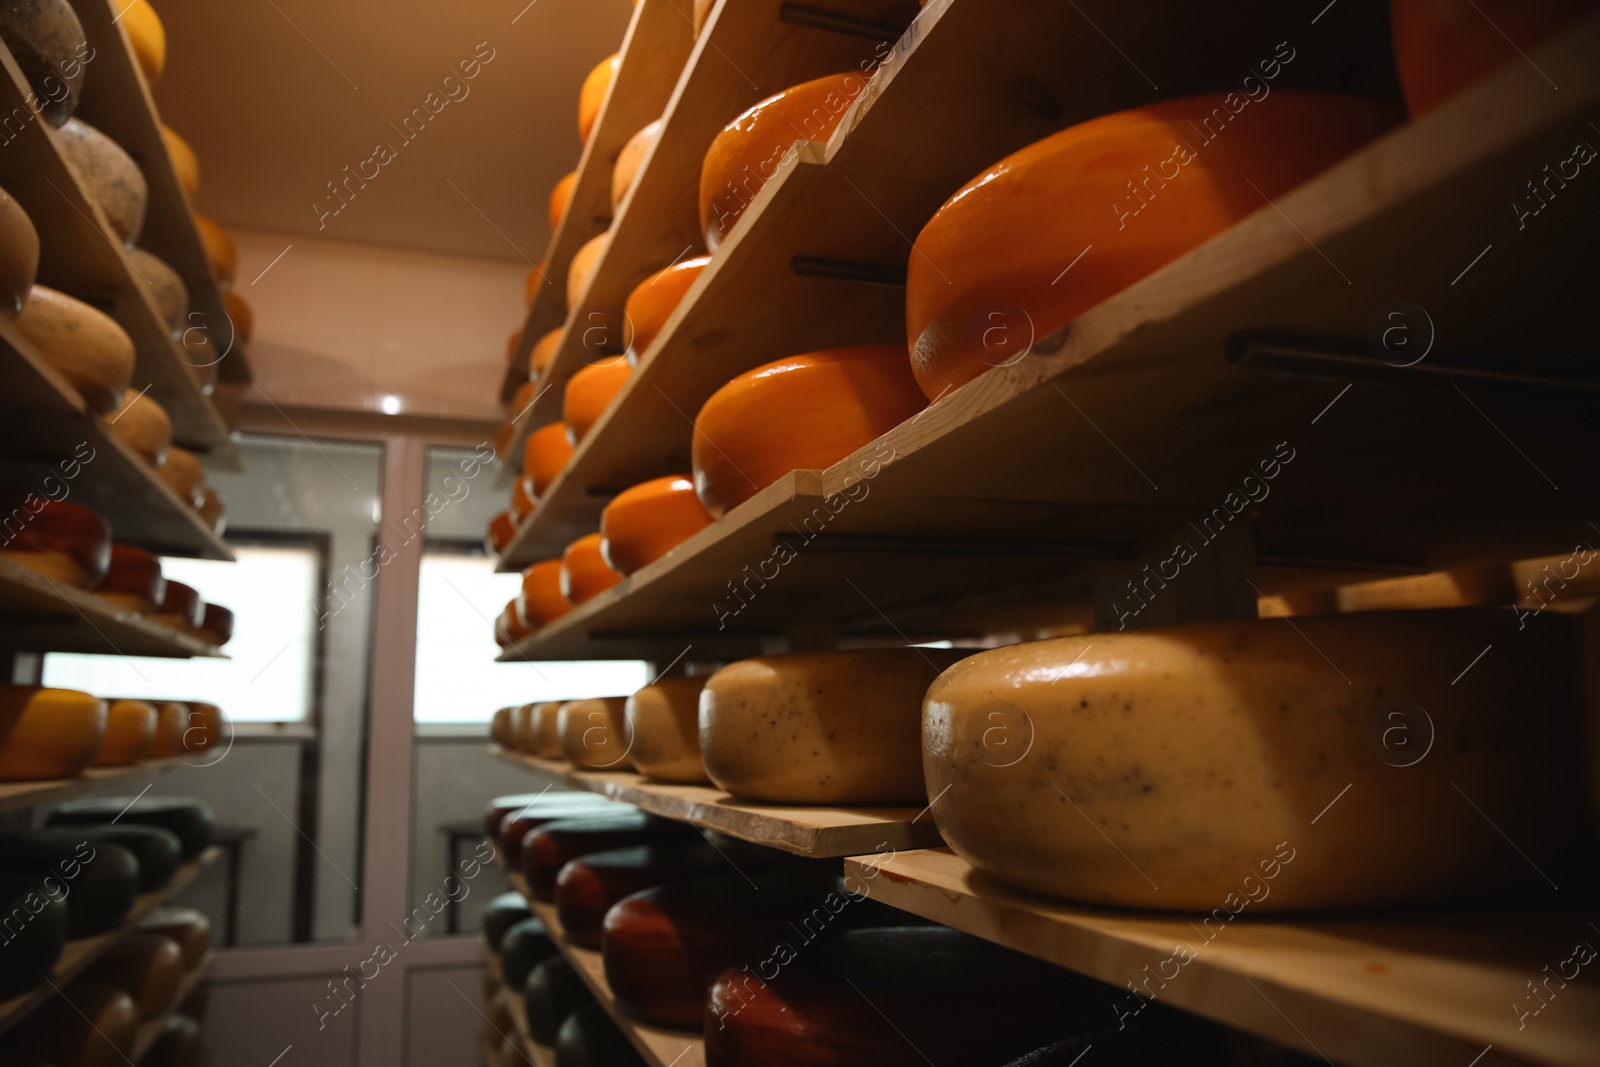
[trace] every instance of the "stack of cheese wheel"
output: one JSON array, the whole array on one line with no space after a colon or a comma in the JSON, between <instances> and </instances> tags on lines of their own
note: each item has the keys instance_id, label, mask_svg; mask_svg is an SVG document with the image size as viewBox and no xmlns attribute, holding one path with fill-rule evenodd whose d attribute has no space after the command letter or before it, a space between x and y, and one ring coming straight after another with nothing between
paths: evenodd
<instances>
[{"instance_id":1,"label":"stack of cheese wheel","mask_svg":"<svg viewBox=\"0 0 1600 1067\"><path fill-rule=\"evenodd\" d=\"M930 684L946 669L966 655L962 650L903 648L768 656L737 662L709 676L700 695L700 749L707 774L717 786L739 797L763 801L808 804L906 804L923 802L921 704Z\"/></svg>"},{"instance_id":2,"label":"stack of cheese wheel","mask_svg":"<svg viewBox=\"0 0 1600 1067\"><path fill-rule=\"evenodd\" d=\"M1026 355L1033 340L1053 333L1098 304L1276 199L1393 126L1398 117L1390 106L1349 95L1278 90L1270 107L1250 107L1234 115L1220 94L1178 99L1104 116L1063 130L995 164L950 198L918 235L908 269L906 314L915 376L930 401L995 367L1010 364ZM1130 160L1158 160L1144 198L1129 191ZM1063 256L1075 264L1062 278Z\"/></svg>"},{"instance_id":3,"label":"stack of cheese wheel","mask_svg":"<svg viewBox=\"0 0 1600 1067\"><path fill-rule=\"evenodd\" d=\"M96 514L74 504L49 500L30 494L26 496L0 494L0 508L8 518L6 530L8 539L0 551L0 559L35 572L51 582L87 589L96 587L108 574L112 554L111 530L108 523Z\"/></svg>"},{"instance_id":4,"label":"stack of cheese wheel","mask_svg":"<svg viewBox=\"0 0 1600 1067\"><path fill-rule=\"evenodd\" d=\"M684 297L710 262L710 256L700 256L681 261L651 275L631 292L625 304L625 318L629 331L629 359L636 363L648 350Z\"/></svg>"},{"instance_id":5,"label":"stack of cheese wheel","mask_svg":"<svg viewBox=\"0 0 1600 1067\"><path fill-rule=\"evenodd\" d=\"M868 83L868 76L856 70L811 80L760 101L729 124L715 137L703 161L699 190L699 215L707 250L715 251L797 141L827 142L852 103Z\"/></svg>"},{"instance_id":6,"label":"stack of cheese wheel","mask_svg":"<svg viewBox=\"0 0 1600 1067\"><path fill-rule=\"evenodd\" d=\"M504 815L493 835L500 846L505 866L514 870L521 866L524 844L531 833L552 822L579 820L600 817L631 809L594 794L583 792L561 792L530 798Z\"/></svg>"},{"instance_id":7,"label":"stack of cheese wheel","mask_svg":"<svg viewBox=\"0 0 1600 1067\"><path fill-rule=\"evenodd\" d=\"M906 363L906 349L896 344L826 350L774 361L731 380L708 399L696 418L691 460L698 494L708 511L719 517L796 469L827 469L927 406ZM863 461L862 477L877 473L870 461Z\"/></svg>"},{"instance_id":8,"label":"stack of cheese wheel","mask_svg":"<svg viewBox=\"0 0 1600 1067\"><path fill-rule=\"evenodd\" d=\"M95 762L107 737L108 703L86 693L70 690L32 686L0 685L0 782L75 778Z\"/></svg>"},{"instance_id":9,"label":"stack of cheese wheel","mask_svg":"<svg viewBox=\"0 0 1600 1067\"><path fill-rule=\"evenodd\" d=\"M46 818L46 825L52 827L94 827L123 822L166 830L177 836L183 862L193 862L211 843L214 814L206 803L192 799L142 795L134 797L112 797L70 801L54 809Z\"/></svg>"},{"instance_id":10,"label":"stack of cheese wheel","mask_svg":"<svg viewBox=\"0 0 1600 1067\"><path fill-rule=\"evenodd\" d=\"M139 867L137 890L141 895L159 891L168 885L180 866L182 846L175 834L161 827L131 823L80 826L74 831L94 847L109 843L124 848L134 855Z\"/></svg>"},{"instance_id":11,"label":"stack of cheese wheel","mask_svg":"<svg viewBox=\"0 0 1600 1067\"><path fill-rule=\"evenodd\" d=\"M634 486L617 495L602 511L600 532L602 553L607 564L620 575L628 575L657 560L713 522L713 517L701 502L690 475L671 475Z\"/></svg>"},{"instance_id":12,"label":"stack of cheese wheel","mask_svg":"<svg viewBox=\"0 0 1600 1067\"><path fill-rule=\"evenodd\" d=\"M1528 855L1552 858L1577 854L1572 812L1585 810L1579 719L1577 626L1555 616L1505 642L1516 621L1508 611L1463 609L1243 621L1072 637L999 648L970 657L943 674L927 691L923 726L926 787L938 826L950 846L977 869L1016 886L1077 900L1121 906L1206 910L1248 891L1253 911L1390 905L1515 890L1544 882L1498 834L1484 832L1481 809ZM1466 659L1491 644L1467 686L1451 685ZM1106 849L1101 825L1116 826L1118 850Z\"/></svg>"},{"instance_id":13,"label":"stack of cheese wheel","mask_svg":"<svg viewBox=\"0 0 1600 1067\"><path fill-rule=\"evenodd\" d=\"M563 553L560 575L561 591L566 600L575 606L584 603L619 583L623 577L611 568L602 552L602 534L596 533L587 535L573 542Z\"/></svg>"}]
</instances>

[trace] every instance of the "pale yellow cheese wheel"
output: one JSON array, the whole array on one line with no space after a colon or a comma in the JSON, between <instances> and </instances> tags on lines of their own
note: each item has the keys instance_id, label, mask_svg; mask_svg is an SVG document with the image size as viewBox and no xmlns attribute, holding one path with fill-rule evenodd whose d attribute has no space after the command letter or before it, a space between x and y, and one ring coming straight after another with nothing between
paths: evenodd
<instances>
[{"instance_id":1,"label":"pale yellow cheese wheel","mask_svg":"<svg viewBox=\"0 0 1600 1067\"><path fill-rule=\"evenodd\" d=\"M558 715L558 726L563 754L578 770L613 771L631 770L625 713L625 697L574 700L561 705Z\"/></svg>"},{"instance_id":2,"label":"pale yellow cheese wheel","mask_svg":"<svg viewBox=\"0 0 1600 1067\"><path fill-rule=\"evenodd\" d=\"M106 418L110 429L150 463L159 466L164 460L171 444L172 424L167 412L147 394L130 390L124 393L123 403Z\"/></svg>"},{"instance_id":3,"label":"pale yellow cheese wheel","mask_svg":"<svg viewBox=\"0 0 1600 1067\"><path fill-rule=\"evenodd\" d=\"M1570 619L1550 616L1521 632L1510 610L1464 609L1246 621L1081 636L1005 647L974 656L945 673L928 691L924 717L925 784L938 827L952 848L979 870L1026 889L1094 903L1225 913L1399 904L1546 885L1543 878L1507 837L1559 881L1563 859L1591 849L1578 753L1576 628Z\"/></svg>"},{"instance_id":4,"label":"pale yellow cheese wheel","mask_svg":"<svg viewBox=\"0 0 1600 1067\"><path fill-rule=\"evenodd\" d=\"M40 249L37 233L29 217L19 203L4 190L0 188L0 314L10 318L20 312L34 281L38 264Z\"/></svg>"},{"instance_id":5,"label":"pale yellow cheese wheel","mask_svg":"<svg viewBox=\"0 0 1600 1067\"><path fill-rule=\"evenodd\" d=\"M629 755L640 773L660 781L686 783L706 783L710 781L701 757L698 722L700 694L706 683L705 677L674 677L660 680L635 692L627 699L625 713L633 745Z\"/></svg>"},{"instance_id":6,"label":"pale yellow cheese wheel","mask_svg":"<svg viewBox=\"0 0 1600 1067\"><path fill-rule=\"evenodd\" d=\"M155 706L146 701L133 699L115 699L107 702L107 718L104 739L94 765L103 767L132 765L144 759L154 743L158 716Z\"/></svg>"},{"instance_id":7,"label":"pale yellow cheese wheel","mask_svg":"<svg viewBox=\"0 0 1600 1067\"><path fill-rule=\"evenodd\" d=\"M161 477L180 498L197 509L203 498L205 476L203 467L197 457L181 447L174 445L169 448L164 462L158 470Z\"/></svg>"},{"instance_id":8,"label":"pale yellow cheese wheel","mask_svg":"<svg viewBox=\"0 0 1600 1067\"><path fill-rule=\"evenodd\" d=\"M605 232L586 242L575 254L569 267L567 283L567 303L569 313L576 307L587 289L609 238L609 232Z\"/></svg>"},{"instance_id":9,"label":"pale yellow cheese wheel","mask_svg":"<svg viewBox=\"0 0 1600 1067\"><path fill-rule=\"evenodd\" d=\"M532 754L548 759L560 759L564 757L560 729L560 712L563 702L552 701L537 703L532 710L531 734L533 741Z\"/></svg>"},{"instance_id":10,"label":"pale yellow cheese wheel","mask_svg":"<svg viewBox=\"0 0 1600 1067\"><path fill-rule=\"evenodd\" d=\"M535 750L535 736L533 732L533 716L535 704L529 703L510 708L510 747L520 752L532 754Z\"/></svg>"},{"instance_id":11,"label":"pale yellow cheese wheel","mask_svg":"<svg viewBox=\"0 0 1600 1067\"><path fill-rule=\"evenodd\" d=\"M104 742L107 726L107 703L87 693L63 689L0 684L0 781L46 780L76 777L94 762Z\"/></svg>"},{"instance_id":12,"label":"pale yellow cheese wheel","mask_svg":"<svg viewBox=\"0 0 1600 1067\"><path fill-rule=\"evenodd\" d=\"M74 117L68 120L55 134L68 164L88 194L101 208L122 242L131 245L138 237L144 223L148 202L148 185L138 165L126 151L106 134Z\"/></svg>"},{"instance_id":13,"label":"pale yellow cheese wheel","mask_svg":"<svg viewBox=\"0 0 1600 1067\"><path fill-rule=\"evenodd\" d=\"M700 698L700 747L706 770L715 784L734 795L757 800L809 804L877 804L920 803L922 792L920 728L922 696L939 673L967 653L955 650L904 648L766 656L734 663L710 676Z\"/></svg>"},{"instance_id":14,"label":"pale yellow cheese wheel","mask_svg":"<svg viewBox=\"0 0 1600 1067\"><path fill-rule=\"evenodd\" d=\"M19 331L31 342L45 360L82 395L95 411L108 412L116 407L131 382L136 354L131 339L113 319L87 304L53 289L35 284L15 322Z\"/></svg>"},{"instance_id":15,"label":"pale yellow cheese wheel","mask_svg":"<svg viewBox=\"0 0 1600 1067\"><path fill-rule=\"evenodd\" d=\"M490 737L493 742L503 748L510 749L514 748L515 735L513 719L516 708L507 706L497 709L492 716L490 726Z\"/></svg>"}]
</instances>

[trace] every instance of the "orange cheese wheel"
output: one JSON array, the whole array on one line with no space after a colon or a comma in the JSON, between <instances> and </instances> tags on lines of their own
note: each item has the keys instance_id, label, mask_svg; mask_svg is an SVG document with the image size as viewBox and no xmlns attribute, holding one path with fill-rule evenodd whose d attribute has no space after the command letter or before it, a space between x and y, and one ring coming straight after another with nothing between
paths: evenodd
<instances>
[{"instance_id":1,"label":"orange cheese wheel","mask_svg":"<svg viewBox=\"0 0 1600 1067\"><path fill-rule=\"evenodd\" d=\"M186 703L188 714L186 727L183 738L183 746L188 753L207 754L221 749L225 742L226 718L223 712L217 705L205 702L190 701Z\"/></svg>"},{"instance_id":2,"label":"orange cheese wheel","mask_svg":"<svg viewBox=\"0 0 1600 1067\"><path fill-rule=\"evenodd\" d=\"M115 408L132 381L136 354L131 339L115 320L90 305L48 287L34 285L30 291L21 312L14 321L18 331L32 343L42 357L98 412L107 413Z\"/></svg>"},{"instance_id":3,"label":"orange cheese wheel","mask_svg":"<svg viewBox=\"0 0 1600 1067\"><path fill-rule=\"evenodd\" d=\"M1389 105L1349 96L1280 90L1260 107L1236 93L1179 99L1102 117L1071 127L1007 157L967 184L941 208L919 234L908 267L907 322L914 370L927 397L935 398L991 368L1024 358L1032 342L1062 328L1079 315L1248 216L1308 179L1392 126L1397 117Z\"/></svg>"},{"instance_id":4,"label":"orange cheese wheel","mask_svg":"<svg viewBox=\"0 0 1600 1067\"><path fill-rule=\"evenodd\" d=\"M524 457L524 469L531 478L534 496L544 494L570 461L574 451L564 422L554 422L541 427L530 434L526 443Z\"/></svg>"},{"instance_id":5,"label":"orange cheese wheel","mask_svg":"<svg viewBox=\"0 0 1600 1067\"><path fill-rule=\"evenodd\" d=\"M578 114L578 129L582 140L587 141L592 131L620 65L620 54L614 53L601 61L587 75L581 87Z\"/></svg>"},{"instance_id":6,"label":"orange cheese wheel","mask_svg":"<svg viewBox=\"0 0 1600 1067\"><path fill-rule=\"evenodd\" d=\"M570 204L578 174L574 170L565 175L557 182L550 195L548 208L550 229L554 231L558 228Z\"/></svg>"},{"instance_id":7,"label":"orange cheese wheel","mask_svg":"<svg viewBox=\"0 0 1600 1067\"><path fill-rule=\"evenodd\" d=\"M618 209L631 188L644 161L660 138L663 120L657 119L639 130L624 145L613 168L611 191L611 204L614 212Z\"/></svg>"},{"instance_id":8,"label":"orange cheese wheel","mask_svg":"<svg viewBox=\"0 0 1600 1067\"><path fill-rule=\"evenodd\" d=\"M244 298L231 289L222 292L222 299L226 313L234 328L236 344L248 344L253 340L255 320L252 307Z\"/></svg>"},{"instance_id":9,"label":"orange cheese wheel","mask_svg":"<svg viewBox=\"0 0 1600 1067\"><path fill-rule=\"evenodd\" d=\"M600 234L586 242L574 255L569 268L567 282L567 305L569 314L575 309L585 294L609 238L609 231Z\"/></svg>"},{"instance_id":10,"label":"orange cheese wheel","mask_svg":"<svg viewBox=\"0 0 1600 1067\"><path fill-rule=\"evenodd\" d=\"M562 557L560 577L561 591L564 597L574 605L582 604L620 582L622 576L608 566L601 551L601 534L595 533L580 538L568 546Z\"/></svg>"},{"instance_id":11,"label":"orange cheese wheel","mask_svg":"<svg viewBox=\"0 0 1600 1067\"><path fill-rule=\"evenodd\" d=\"M522 589L518 599L519 610L529 626L537 628L554 621L571 610L572 604L564 595L561 582L562 560L544 560L530 566L523 571Z\"/></svg>"},{"instance_id":12,"label":"orange cheese wheel","mask_svg":"<svg viewBox=\"0 0 1600 1067\"><path fill-rule=\"evenodd\" d=\"M506 408L509 415L514 419L530 406L535 396L534 383L526 382L519 386ZM514 426L511 431L514 433Z\"/></svg>"},{"instance_id":13,"label":"orange cheese wheel","mask_svg":"<svg viewBox=\"0 0 1600 1067\"><path fill-rule=\"evenodd\" d=\"M495 456L498 460L503 461L508 451L515 432L515 426L510 420L502 423L497 427L493 441L493 445Z\"/></svg>"},{"instance_id":14,"label":"orange cheese wheel","mask_svg":"<svg viewBox=\"0 0 1600 1067\"><path fill-rule=\"evenodd\" d=\"M236 273L238 256L237 247L232 237L219 225L207 217L196 213L193 217L209 264L214 275L223 288L231 286Z\"/></svg>"},{"instance_id":15,"label":"orange cheese wheel","mask_svg":"<svg viewBox=\"0 0 1600 1067\"><path fill-rule=\"evenodd\" d=\"M514 479L511 501L511 513L515 522L519 525L534 511L536 504L532 484L530 480L525 474Z\"/></svg>"},{"instance_id":16,"label":"orange cheese wheel","mask_svg":"<svg viewBox=\"0 0 1600 1067\"><path fill-rule=\"evenodd\" d=\"M581 441L626 383L633 367L624 356L614 356L597 361L576 372L568 382L564 393L563 416L569 440L575 445Z\"/></svg>"},{"instance_id":17,"label":"orange cheese wheel","mask_svg":"<svg viewBox=\"0 0 1600 1067\"><path fill-rule=\"evenodd\" d=\"M630 351L636 359L647 351L685 295L710 262L708 255L682 261L652 275L633 290L625 303L625 317L631 332Z\"/></svg>"},{"instance_id":18,"label":"orange cheese wheel","mask_svg":"<svg viewBox=\"0 0 1600 1067\"><path fill-rule=\"evenodd\" d=\"M778 360L733 379L709 398L695 420L692 459L696 490L710 513L719 517L794 469L824 469L885 433L926 406L900 345L877 345L827 350Z\"/></svg>"},{"instance_id":19,"label":"orange cheese wheel","mask_svg":"<svg viewBox=\"0 0 1600 1067\"><path fill-rule=\"evenodd\" d=\"M530 381L537 381L543 374L555 356L564 333L564 329L559 328L546 332L534 345L530 353L529 370Z\"/></svg>"},{"instance_id":20,"label":"orange cheese wheel","mask_svg":"<svg viewBox=\"0 0 1600 1067\"><path fill-rule=\"evenodd\" d=\"M775 174L788 150L797 141L827 142L855 98L868 84L868 76L856 70L824 77L793 86L752 106L717 134L703 160L699 191L700 222L707 249L714 252L767 181Z\"/></svg>"},{"instance_id":21,"label":"orange cheese wheel","mask_svg":"<svg viewBox=\"0 0 1600 1067\"><path fill-rule=\"evenodd\" d=\"M702 33L715 5L715 0L694 0L693 9L693 23L696 38Z\"/></svg>"},{"instance_id":22,"label":"orange cheese wheel","mask_svg":"<svg viewBox=\"0 0 1600 1067\"><path fill-rule=\"evenodd\" d=\"M46 780L75 777L95 761L106 736L108 710L106 702L78 691L30 686L4 685L0 687L0 781Z\"/></svg>"},{"instance_id":23,"label":"orange cheese wheel","mask_svg":"<svg viewBox=\"0 0 1600 1067\"><path fill-rule=\"evenodd\" d=\"M137 62L146 80L152 85L159 82L164 71L167 49L166 37L163 25L149 0L132 0L121 7L118 19L126 32Z\"/></svg>"},{"instance_id":24,"label":"orange cheese wheel","mask_svg":"<svg viewBox=\"0 0 1600 1067\"><path fill-rule=\"evenodd\" d=\"M506 345L506 361L508 365L514 361L516 353L521 343L523 330L519 329L512 332L508 337Z\"/></svg>"},{"instance_id":25,"label":"orange cheese wheel","mask_svg":"<svg viewBox=\"0 0 1600 1067\"><path fill-rule=\"evenodd\" d=\"M486 547L491 555L500 556L510 542L516 531L516 524L509 510L498 513L491 519L486 536Z\"/></svg>"},{"instance_id":26,"label":"orange cheese wheel","mask_svg":"<svg viewBox=\"0 0 1600 1067\"><path fill-rule=\"evenodd\" d=\"M191 200L197 197L200 183L200 167L198 157L186 140L169 127L161 125L161 134L180 186Z\"/></svg>"},{"instance_id":27,"label":"orange cheese wheel","mask_svg":"<svg viewBox=\"0 0 1600 1067\"><path fill-rule=\"evenodd\" d=\"M601 516L602 553L610 567L624 575L631 574L664 555L714 521L696 493L693 479L687 475L672 475L636 485L619 494L604 509Z\"/></svg>"},{"instance_id":28,"label":"orange cheese wheel","mask_svg":"<svg viewBox=\"0 0 1600 1067\"><path fill-rule=\"evenodd\" d=\"M1579 15L1596 10L1592 0L1391 0L1391 30L1397 73L1411 115L1424 115L1475 82L1524 56Z\"/></svg>"},{"instance_id":29,"label":"orange cheese wheel","mask_svg":"<svg viewBox=\"0 0 1600 1067\"><path fill-rule=\"evenodd\" d=\"M143 700L119 699L108 702L104 740L94 764L100 767L129 766L144 759L154 744L158 715L155 705Z\"/></svg>"},{"instance_id":30,"label":"orange cheese wheel","mask_svg":"<svg viewBox=\"0 0 1600 1067\"><path fill-rule=\"evenodd\" d=\"M496 620L494 627L496 643L503 648L518 642L532 633L533 627L529 626L521 614L518 601L514 598L505 607Z\"/></svg>"},{"instance_id":31,"label":"orange cheese wheel","mask_svg":"<svg viewBox=\"0 0 1600 1067\"><path fill-rule=\"evenodd\" d=\"M129 390L124 393L122 402L107 420L109 429L152 465L163 463L172 438L172 425L170 417L162 406L145 393Z\"/></svg>"},{"instance_id":32,"label":"orange cheese wheel","mask_svg":"<svg viewBox=\"0 0 1600 1067\"><path fill-rule=\"evenodd\" d=\"M178 702L165 701L156 703L157 717L155 737L148 754L150 759L170 758L184 753L183 736L189 725L189 713L187 707Z\"/></svg>"}]
</instances>

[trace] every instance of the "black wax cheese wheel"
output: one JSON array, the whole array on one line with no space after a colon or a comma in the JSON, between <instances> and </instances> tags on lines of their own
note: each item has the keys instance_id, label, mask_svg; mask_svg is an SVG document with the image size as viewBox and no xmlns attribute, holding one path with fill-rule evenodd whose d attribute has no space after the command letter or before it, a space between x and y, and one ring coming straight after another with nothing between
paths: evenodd
<instances>
[{"instance_id":1,"label":"black wax cheese wheel","mask_svg":"<svg viewBox=\"0 0 1600 1067\"><path fill-rule=\"evenodd\" d=\"M170 831L157 826L119 823L115 825L85 826L74 830L96 846L104 842L125 848L135 856L140 868L138 892L144 894L165 888L171 881L181 863L182 847L178 837Z\"/></svg>"},{"instance_id":2,"label":"black wax cheese wheel","mask_svg":"<svg viewBox=\"0 0 1600 1067\"><path fill-rule=\"evenodd\" d=\"M198 1067L201 1060L202 1048L199 1025L192 1019L183 1015L173 1015L166 1022L151 1049L142 1062L141 1067Z\"/></svg>"},{"instance_id":3,"label":"black wax cheese wheel","mask_svg":"<svg viewBox=\"0 0 1600 1067\"><path fill-rule=\"evenodd\" d=\"M557 874L569 861L595 852L688 839L698 841L699 835L693 828L631 809L620 813L554 821L530 832L522 842L521 867L535 900L554 902Z\"/></svg>"},{"instance_id":4,"label":"black wax cheese wheel","mask_svg":"<svg viewBox=\"0 0 1600 1067\"><path fill-rule=\"evenodd\" d=\"M521 989L533 967L558 953L558 949L540 919L534 917L523 920L509 929L501 941L501 964L504 984L509 988Z\"/></svg>"},{"instance_id":5,"label":"black wax cheese wheel","mask_svg":"<svg viewBox=\"0 0 1600 1067\"><path fill-rule=\"evenodd\" d=\"M559 1028L555 1044L555 1067L644 1067L645 1062L612 1019L598 1003L589 1003L578 1008L569 1015Z\"/></svg>"},{"instance_id":6,"label":"black wax cheese wheel","mask_svg":"<svg viewBox=\"0 0 1600 1067\"><path fill-rule=\"evenodd\" d=\"M119 925L133 905L138 893L139 869L135 856L125 848L107 843L91 843L83 835L69 828L0 836L0 873L43 878L46 888L66 895L69 940L101 934Z\"/></svg>"},{"instance_id":7,"label":"black wax cheese wheel","mask_svg":"<svg viewBox=\"0 0 1600 1067\"><path fill-rule=\"evenodd\" d=\"M527 902L519 892L507 892L494 897L484 908L481 921L481 930L484 941L491 952L499 955L504 937L512 927L530 918L532 914Z\"/></svg>"},{"instance_id":8,"label":"black wax cheese wheel","mask_svg":"<svg viewBox=\"0 0 1600 1067\"><path fill-rule=\"evenodd\" d=\"M88 799L69 802L55 809L47 818L46 826L94 824L115 822L157 826L175 833L182 844L182 857L185 862L193 860L210 844L211 830L214 817L210 806L198 800L180 798L126 797Z\"/></svg>"},{"instance_id":9,"label":"black wax cheese wheel","mask_svg":"<svg viewBox=\"0 0 1600 1067\"><path fill-rule=\"evenodd\" d=\"M36 877L0 876L0 1002L28 991L49 975L61 955L67 936L67 910L63 897L48 894L41 879Z\"/></svg>"},{"instance_id":10,"label":"black wax cheese wheel","mask_svg":"<svg viewBox=\"0 0 1600 1067\"><path fill-rule=\"evenodd\" d=\"M565 957L557 956L541 962L530 971L523 987L523 1006L528 1030L535 1041L546 1046L553 1044L562 1023L577 1008L592 1000L592 995L572 965Z\"/></svg>"},{"instance_id":11,"label":"black wax cheese wheel","mask_svg":"<svg viewBox=\"0 0 1600 1067\"><path fill-rule=\"evenodd\" d=\"M1229 1035L1220 1028L1199 1019L1181 1021L1170 1012L1159 1021L1128 1022L1122 1029L1112 1028L1067 1039L1027 1054L1009 1063L1005 1067L1128 1067L1172 1067L1175 1063L1188 1067L1233 1067L1240 1062L1231 1047ZM1261 1061L1276 1066L1276 1060Z\"/></svg>"},{"instance_id":12,"label":"black wax cheese wheel","mask_svg":"<svg viewBox=\"0 0 1600 1067\"><path fill-rule=\"evenodd\" d=\"M59 995L54 995L24 1021L14 1039L16 1047L33 1053L48 1062L66 1067L112 1067L129 1062L138 1031L138 1016L133 1000L121 990L85 982L77 982L63 988Z\"/></svg>"}]
</instances>

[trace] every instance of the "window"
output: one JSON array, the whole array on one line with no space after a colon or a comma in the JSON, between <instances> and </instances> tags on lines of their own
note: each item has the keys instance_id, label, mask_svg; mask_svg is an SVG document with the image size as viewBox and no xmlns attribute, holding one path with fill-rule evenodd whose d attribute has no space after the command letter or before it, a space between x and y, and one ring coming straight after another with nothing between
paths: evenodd
<instances>
[{"instance_id":1,"label":"window","mask_svg":"<svg viewBox=\"0 0 1600 1067\"><path fill-rule=\"evenodd\" d=\"M474 547L432 545L424 551L420 570L414 713L415 722L438 724L480 724L489 720L495 708L537 701L626 695L650 682L647 665L639 661L496 663L499 650L493 639L493 622L502 609L520 591L520 575L494 573L493 562Z\"/></svg>"},{"instance_id":2,"label":"window","mask_svg":"<svg viewBox=\"0 0 1600 1067\"><path fill-rule=\"evenodd\" d=\"M55 653L45 658L44 684L115 696L205 700L223 707L233 722L300 723L310 719L317 646L316 616L311 607L319 593L320 552L314 545L234 545L238 563L163 558L163 574L198 589L205 600L235 610L235 634L224 650L230 659L173 660Z\"/></svg>"}]
</instances>

